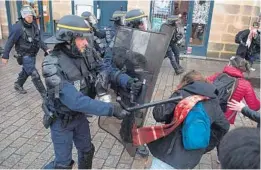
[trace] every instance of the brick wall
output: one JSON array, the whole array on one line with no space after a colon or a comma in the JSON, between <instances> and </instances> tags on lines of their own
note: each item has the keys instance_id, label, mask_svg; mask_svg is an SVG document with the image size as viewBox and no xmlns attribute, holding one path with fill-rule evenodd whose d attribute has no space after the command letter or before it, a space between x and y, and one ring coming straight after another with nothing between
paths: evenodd
<instances>
[{"instance_id":1,"label":"brick wall","mask_svg":"<svg viewBox=\"0 0 261 170\"><path fill-rule=\"evenodd\" d=\"M226 0L220 1L215 1L213 12L211 27L208 48L207 57L219 58L223 59L227 59L235 54L238 45L234 43L235 39L235 35L241 30L249 28L252 23L257 20L258 16L260 12L260 2L256 0L251 1L247 0L225 1Z\"/></svg>"},{"instance_id":2,"label":"brick wall","mask_svg":"<svg viewBox=\"0 0 261 170\"><path fill-rule=\"evenodd\" d=\"M128 0L128 9L127 9L128 11L134 9L142 9L145 13L146 14L149 16L150 12L150 1L146 0Z\"/></svg>"},{"instance_id":3,"label":"brick wall","mask_svg":"<svg viewBox=\"0 0 261 170\"><path fill-rule=\"evenodd\" d=\"M58 20L65 15L73 14L72 13L71 0L52 0L52 6L53 18L54 20Z\"/></svg>"},{"instance_id":4,"label":"brick wall","mask_svg":"<svg viewBox=\"0 0 261 170\"><path fill-rule=\"evenodd\" d=\"M6 39L8 36L8 23L6 10L5 5L5 1L0 1L0 7L1 5L0 12L0 27L1 27L0 31L1 31L0 35L0 39L2 38Z\"/></svg>"}]
</instances>

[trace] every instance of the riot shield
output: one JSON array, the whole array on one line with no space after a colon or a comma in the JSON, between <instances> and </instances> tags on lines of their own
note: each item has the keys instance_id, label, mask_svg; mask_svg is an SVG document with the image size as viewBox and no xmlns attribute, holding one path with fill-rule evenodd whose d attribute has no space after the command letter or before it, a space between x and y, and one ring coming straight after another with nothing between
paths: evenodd
<instances>
[{"instance_id":1,"label":"riot shield","mask_svg":"<svg viewBox=\"0 0 261 170\"><path fill-rule=\"evenodd\" d=\"M139 96L135 96L134 101L131 101L131 97L130 93L127 93L122 90L118 93L122 99L123 103L128 106L134 106L138 104L149 103L151 100L154 89L160 69L172 36L174 32L174 27L163 23L159 33L142 31L135 29L124 27L120 27L115 37L113 50L114 57L119 56L115 59L121 61L119 65L116 64L118 68L122 68L127 67L126 74L137 78L144 83L143 86L142 91ZM132 141L131 132L133 126L139 127L143 126L145 119L147 110L146 108L141 110L133 112L122 121L116 119L111 117L100 117L98 122L100 127L101 128L112 135L123 144L130 155L134 157L136 152L136 147L132 145ZM122 53L122 55L117 55L118 53Z\"/></svg>"}]
</instances>

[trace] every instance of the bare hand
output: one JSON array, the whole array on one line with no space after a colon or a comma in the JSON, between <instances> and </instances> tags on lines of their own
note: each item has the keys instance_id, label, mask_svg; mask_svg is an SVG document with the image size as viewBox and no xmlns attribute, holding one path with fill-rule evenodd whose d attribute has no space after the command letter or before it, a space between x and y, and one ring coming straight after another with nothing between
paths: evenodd
<instances>
[{"instance_id":1,"label":"bare hand","mask_svg":"<svg viewBox=\"0 0 261 170\"><path fill-rule=\"evenodd\" d=\"M240 102L236 101L232 99L230 103L229 101L228 103L227 107L228 106L230 110L232 110L236 111L241 112L244 107L246 106L242 101Z\"/></svg>"},{"instance_id":2,"label":"bare hand","mask_svg":"<svg viewBox=\"0 0 261 170\"><path fill-rule=\"evenodd\" d=\"M8 61L8 59L6 59L2 58L1 62L2 60L2 64L7 65Z\"/></svg>"},{"instance_id":3,"label":"bare hand","mask_svg":"<svg viewBox=\"0 0 261 170\"><path fill-rule=\"evenodd\" d=\"M47 49L46 51L47 55L48 53L49 55L52 50L51 49Z\"/></svg>"}]
</instances>

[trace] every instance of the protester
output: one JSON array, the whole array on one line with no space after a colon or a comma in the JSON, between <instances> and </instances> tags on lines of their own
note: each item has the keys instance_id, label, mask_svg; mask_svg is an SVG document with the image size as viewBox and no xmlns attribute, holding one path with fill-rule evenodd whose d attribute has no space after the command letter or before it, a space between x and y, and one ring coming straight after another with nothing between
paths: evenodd
<instances>
[{"instance_id":1,"label":"protester","mask_svg":"<svg viewBox=\"0 0 261 170\"><path fill-rule=\"evenodd\" d=\"M221 163L221 168L224 169L260 169L260 130L256 128L243 127L241 128L235 129L226 134L222 140L219 147L219 159Z\"/></svg>"},{"instance_id":2,"label":"protester","mask_svg":"<svg viewBox=\"0 0 261 170\"><path fill-rule=\"evenodd\" d=\"M254 121L257 122L257 127L260 127L260 113L253 110L252 110L241 101L242 102L238 102L234 100L230 101L232 102L228 102L228 106L230 110L234 110L235 111L240 112L245 116Z\"/></svg>"},{"instance_id":3,"label":"protester","mask_svg":"<svg viewBox=\"0 0 261 170\"><path fill-rule=\"evenodd\" d=\"M153 156L151 169L160 169L158 168L168 169L171 167L177 169L187 169L194 168L199 163L201 158L204 153L208 152L218 145L221 139L229 129L229 124L224 115L220 107L216 92L217 92L215 87L207 82L205 78L198 72L193 70L187 73L182 79L177 91L172 94L171 97L182 95L184 99L177 103L172 103L156 106L153 110L154 119L158 122L164 122L164 125L139 128L136 132L138 133L133 133L134 144L136 142L142 144L147 143L148 146ZM194 133L192 138L186 138L192 140L196 139L200 141L208 138L205 136L209 132L208 144L204 147L199 147L192 149L187 145L183 136L186 136L186 128L182 128L185 126L191 126L190 130L195 129ZM209 122L204 127L196 125L197 121L188 121L191 114L192 115L196 115L192 113L195 107L197 109L197 116L203 112L200 111L204 110L205 118L207 118ZM204 133L199 134L197 133L205 129ZM199 121L205 125L205 119L203 120ZM187 141L188 143L192 143L192 141ZM185 119L186 115L188 119Z\"/></svg>"},{"instance_id":4,"label":"protester","mask_svg":"<svg viewBox=\"0 0 261 170\"><path fill-rule=\"evenodd\" d=\"M259 29L260 25L259 22L254 22L251 28L239 32L236 36L235 42L239 44L236 54L246 59L251 65L251 71L255 71L255 70L252 66L254 61L258 59L260 59L260 33Z\"/></svg>"},{"instance_id":5,"label":"protester","mask_svg":"<svg viewBox=\"0 0 261 170\"><path fill-rule=\"evenodd\" d=\"M257 97L251 84L251 83L244 78L244 73L249 72L249 65L247 61L242 58L238 56L232 57L231 57L229 65L225 66L222 73L217 73L207 78L210 82L215 84L218 79L222 74L235 79L235 84L233 89L229 89L231 94L229 99L222 104L225 104L232 99L239 102L243 100L244 99L249 107L251 109L256 111L260 109L260 101ZM235 111L228 109L230 108L225 107L225 110L223 110L225 113L226 118L228 119L231 124L234 124L235 118L237 113Z\"/></svg>"}]
</instances>

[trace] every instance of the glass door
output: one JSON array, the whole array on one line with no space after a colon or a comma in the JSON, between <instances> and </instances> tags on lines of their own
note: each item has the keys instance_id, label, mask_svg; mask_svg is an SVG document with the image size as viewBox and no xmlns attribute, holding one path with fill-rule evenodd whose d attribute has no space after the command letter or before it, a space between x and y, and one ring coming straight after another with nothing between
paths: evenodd
<instances>
[{"instance_id":1,"label":"glass door","mask_svg":"<svg viewBox=\"0 0 261 170\"><path fill-rule=\"evenodd\" d=\"M40 29L43 34L44 37L47 37L52 36L53 32L53 28L52 11L52 6L51 1L47 0L41 0L43 1L38 1L39 8L39 12L41 16L40 19Z\"/></svg>"},{"instance_id":2,"label":"glass door","mask_svg":"<svg viewBox=\"0 0 261 170\"><path fill-rule=\"evenodd\" d=\"M204 1L198 0L193 0L195 1L190 1L190 6L188 22L187 26L187 53L190 54L200 56L206 56L210 29L212 14L214 2L212 1L208 1L202 0Z\"/></svg>"}]
</instances>

